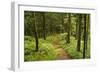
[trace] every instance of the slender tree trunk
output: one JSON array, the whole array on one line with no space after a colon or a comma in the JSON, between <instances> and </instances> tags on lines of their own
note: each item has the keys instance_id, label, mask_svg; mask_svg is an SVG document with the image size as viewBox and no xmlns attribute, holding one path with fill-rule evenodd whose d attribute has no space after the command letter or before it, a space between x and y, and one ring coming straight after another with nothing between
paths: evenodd
<instances>
[{"instance_id":1,"label":"slender tree trunk","mask_svg":"<svg viewBox=\"0 0 100 73\"><path fill-rule=\"evenodd\" d=\"M87 40L86 45L86 51L87 49L88 40L89 28L90 21L89 18L89 14L87 14L86 17L86 26L87 24L86 29L86 35L87 33L86 38L86 42Z\"/></svg>"},{"instance_id":2,"label":"slender tree trunk","mask_svg":"<svg viewBox=\"0 0 100 73\"><path fill-rule=\"evenodd\" d=\"M45 19L45 13L43 13L43 35L45 41L46 39L46 30Z\"/></svg>"},{"instance_id":3,"label":"slender tree trunk","mask_svg":"<svg viewBox=\"0 0 100 73\"><path fill-rule=\"evenodd\" d=\"M68 26L67 30L68 28L67 33L68 33L67 36L67 43L70 43L70 37L71 31L70 33L71 23L71 14L68 14L68 23L67 28Z\"/></svg>"},{"instance_id":4,"label":"slender tree trunk","mask_svg":"<svg viewBox=\"0 0 100 73\"><path fill-rule=\"evenodd\" d=\"M85 51L87 47L87 39L86 26L86 15L84 15L84 43L83 54L83 58L85 58Z\"/></svg>"},{"instance_id":5,"label":"slender tree trunk","mask_svg":"<svg viewBox=\"0 0 100 73\"><path fill-rule=\"evenodd\" d=\"M39 44L38 40L38 36L36 24L36 20L35 11L34 13L34 34L36 45L36 50L35 51L37 52L39 48L38 45Z\"/></svg>"},{"instance_id":6,"label":"slender tree trunk","mask_svg":"<svg viewBox=\"0 0 100 73\"><path fill-rule=\"evenodd\" d=\"M78 23L79 25L78 20L78 16L76 14L76 32L75 39L77 39L78 35L77 36L78 32Z\"/></svg>"},{"instance_id":7,"label":"slender tree trunk","mask_svg":"<svg viewBox=\"0 0 100 73\"><path fill-rule=\"evenodd\" d=\"M52 24L49 25L50 27L50 35L52 35ZM52 21L50 22L52 23Z\"/></svg>"},{"instance_id":8,"label":"slender tree trunk","mask_svg":"<svg viewBox=\"0 0 100 73\"><path fill-rule=\"evenodd\" d=\"M81 23L82 19L82 15L80 13L78 16L78 21L79 19L78 24L79 22L78 27L78 36L77 40L78 38L77 43L77 51L80 51L81 43L81 27L82 21Z\"/></svg>"},{"instance_id":9,"label":"slender tree trunk","mask_svg":"<svg viewBox=\"0 0 100 73\"><path fill-rule=\"evenodd\" d=\"M62 18L61 21L62 19L62 29L61 27L62 30L62 34L64 31L63 26L64 22L64 18L63 14L61 14Z\"/></svg>"}]
</instances>

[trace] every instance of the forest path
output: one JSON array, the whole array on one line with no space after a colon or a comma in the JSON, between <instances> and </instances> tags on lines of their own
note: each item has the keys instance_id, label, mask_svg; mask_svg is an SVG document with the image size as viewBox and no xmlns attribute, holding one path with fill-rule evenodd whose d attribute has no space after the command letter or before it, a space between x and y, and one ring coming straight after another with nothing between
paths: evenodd
<instances>
[{"instance_id":1,"label":"forest path","mask_svg":"<svg viewBox=\"0 0 100 73\"><path fill-rule=\"evenodd\" d=\"M59 60L63 60L70 59L70 55L69 57L68 53L65 52L65 51L60 45L58 41L53 41L53 46L55 47L57 55L57 59Z\"/></svg>"},{"instance_id":2,"label":"forest path","mask_svg":"<svg viewBox=\"0 0 100 73\"><path fill-rule=\"evenodd\" d=\"M59 48L55 51L57 51L57 59L59 60L63 60L70 59L69 55L63 50L65 49Z\"/></svg>"}]
</instances>

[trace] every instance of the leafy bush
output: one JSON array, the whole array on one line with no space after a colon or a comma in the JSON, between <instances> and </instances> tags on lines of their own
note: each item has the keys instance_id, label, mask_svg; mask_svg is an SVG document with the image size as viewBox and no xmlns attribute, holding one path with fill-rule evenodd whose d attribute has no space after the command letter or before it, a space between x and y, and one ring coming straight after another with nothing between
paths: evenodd
<instances>
[{"instance_id":1,"label":"leafy bush","mask_svg":"<svg viewBox=\"0 0 100 73\"><path fill-rule=\"evenodd\" d=\"M24 41L24 60L27 61L34 61L49 60L56 60L58 57L57 52L58 54L57 49L58 47L57 46L58 44L59 48L64 49L66 53L70 56L71 59L82 59L83 55L82 53L83 51L83 41L81 41L81 52L78 52L77 49L77 41L72 35L70 38L70 42L71 43L67 44L65 38L67 33L62 34L58 35L59 34L48 36L45 41L43 38L39 38L39 49L37 53L35 50L35 39L34 38L29 36L25 36ZM86 51L86 58L90 58L90 48L89 50L90 46L89 44L87 45L88 47Z\"/></svg>"},{"instance_id":2,"label":"leafy bush","mask_svg":"<svg viewBox=\"0 0 100 73\"><path fill-rule=\"evenodd\" d=\"M46 43L48 42L42 39L39 39L39 51L37 52L35 52L35 42L34 41L30 41L30 39L33 40L31 37L25 37L24 48L25 46L24 50L25 48L24 53L25 55L24 60L27 61L33 61L46 60L52 60L56 59L56 55L54 47L53 48L52 44L48 43Z\"/></svg>"},{"instance_id":3,"label":"leafy bush","mask_svg":"<svg viewBox=\"0 0 100 73\"><path fill-rule=\"evenodd\" d=\"M29 41L34 41L34 38L30 36L25 36L24 38L25 42L26 40Z\"/></svg>"},{"instance_id":4,"label":"leafy bush","mask_svg":"<svg viewBox=\"0 0 100 73\"><path fill-rule=\"evenodd\" d=\"M34 49L35 51L35 44L33 39L31 39L33 38L29 36L25 36L24 41L25 39L24 44L24 54L27 55L31 54Z\"/></svg>"},{"instance_id":5,"label":"leafy bush","mask_svg":"<svg viewBox=\"0 0 100 73\"><path fill-rule=\"evenodd\" d=\"M44 54L44 60L51 60L56 59L56 56L55 49L52 44L48 43L44 43L42 44L41 44L40 48L40 52L41 52L43 56Z\"/></svg>"},{"instance_id":6,"label":"leafy bush","mask_svg":"<svg viewBox=\"0 0 100 73\"><path fill-rule=\"evenodd\" d=\"M63 43L67 41L63 40L59 42L63 45L61 45L63 49L64 48L67 53L69 54L72 59L82 59L83 57L83 41L81 41L81 51L79 53L77 50L77 40L75 40L75 38L71 36L70 39L70 43L69 44ZM89 48L88 46L88 48L86 52L86 58L89 58L90 55L89 50L90 52ZM89 43L88 45L89 46Z\"/></svg>"}]
</instances>

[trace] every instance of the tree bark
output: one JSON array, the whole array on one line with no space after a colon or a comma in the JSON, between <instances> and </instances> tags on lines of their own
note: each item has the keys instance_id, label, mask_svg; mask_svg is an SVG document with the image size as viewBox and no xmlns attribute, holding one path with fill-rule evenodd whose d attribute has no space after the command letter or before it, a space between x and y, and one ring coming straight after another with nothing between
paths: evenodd
<instances>
[{"instance_id":1,"label":"tree bark","mask_svg":"<svg viewBox=\"0 0 100 73\"><path fill-rule=\"evenodd\" d=\"M46 39L46 30L45 19L45 13L43 13L43 35L45 41Z\"/></svg>"},{"instance_id":2,"label":"tree bark","mask_svg":"<svg viewBox=\"0 0 100 73\"><path fill-rule=\"evenodd\" d=\"M89 26L90 22L89 15L88 13L86 16L86 26L87 24L86 29L86 35L87 33L86 38L86 42L87 40L86 45L86 51L87 49L87 45L89 41L88 40L89 35L88 37L89 31Z\"/></svg>"},{"instance_id":3,"label":"tree bark","mask_svg":"<svg viewBox=\"0 0 100 73\"><path fill-rule=\"evenodd\" d=\"M70 43L70 37L71 31L70 33L71 23L71 14L69 12L68 17L68 23L67 28L68 26L67 30L68 28L67 33L68 33L67 36L67 43Z\"/></svg>"},{"instance_id":4,"label":"tree bark","mask_svg":"<svg viewBox=\"0 0 100 73\"><path fill-rule=\"evenodd\" d=\"M82 19L82 15L80 13L78 16L78 24L79 22L78 27L78 32L77 45L77 51L80 51L81 43L81 27L82 21L81 23Z\"/></svg>"},{"instance_id":5,"label":"tree bark","mask_svg":"<svg viewBox=\"0 0 100 73\"><path fill-rule=\"evenodd\" d=\"M78 35L78 23L79 25L78 20L78 15L76 13L76 30L75 39L79 38L78 37L77 33Z\"/></svg>"},{"instance_id":6,"label":"tree bark","mask_svg":"<svg viewBox=\"0 0 100 73\"><path fill-rule=\"evenodd\" d=\"M86 30L87 32L86 27L86 15L84 15L84 43L83 54L83 58L85 58L85 51L87 47L87 35Z\"/></svg>"},{"instance_id":7,"label":"tree bark","mask_svg":"<svg viewBox=\"0 0 100 73\"><path fill-rule=\"evenodd\" d=\"M36 50L35 51L37 52L39 48L38 45L39 44L38 40L38 36L36 24L36 20L35 11L34 13L34 34L36 45Z\"/></svg>"},{"instance_id":8,"label":"tree bark","mask_svg":"<svg viewBox=\"0 0 100 73\"><path fill-rule=\"evenodd\" d=\"M61 18L62 22L62 34L64 31L63 27L64 21L64 17L62 13L61 16L62 20Z\"/></svg>"}]
</instances>

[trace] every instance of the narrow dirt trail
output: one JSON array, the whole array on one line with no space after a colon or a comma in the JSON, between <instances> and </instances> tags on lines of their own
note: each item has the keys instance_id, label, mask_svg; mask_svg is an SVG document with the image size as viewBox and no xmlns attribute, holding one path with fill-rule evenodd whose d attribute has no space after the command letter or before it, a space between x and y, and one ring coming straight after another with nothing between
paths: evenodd
<instances>
[{"instance_id":1,"label":"narrow dirt trail","mask_svg":"<svg viewBox=\"0 0 100 73\"><path fill-rule=\"evenodd\" d=\"M57 51L57 54L58 58L56 59L63 60L70 59L69 55L63 50L65 49L59 48L55 51Z\"/></svg>"},{"instance_id":2,"label":"narrow dirt trail","mask_svg":"<svg viewBox=\"0 0 100 73\"><path fill-rule=\"evenodd\" d=\"M54 40L53 45L55 47L57 55L57 59L59 60L63 60L70 59L70 57L60 45L59 42L56 41L56 43Z\"/></svg>"}]
</instances>

